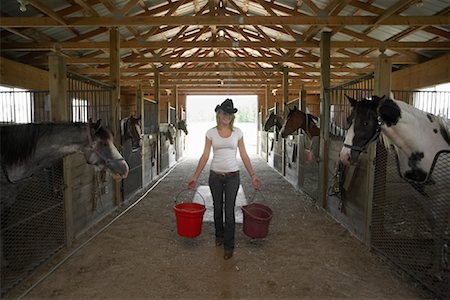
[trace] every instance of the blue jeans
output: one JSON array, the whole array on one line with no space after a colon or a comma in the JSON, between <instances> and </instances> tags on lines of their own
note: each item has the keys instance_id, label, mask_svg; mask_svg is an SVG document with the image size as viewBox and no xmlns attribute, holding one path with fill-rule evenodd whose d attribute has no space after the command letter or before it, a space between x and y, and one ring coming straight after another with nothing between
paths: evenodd
<instances>
[{"instance_id":1,"label":"blue jeans","mask_svg":"<svg viewBox=\"0 0 450 300\"><path fill-rule=\"evenodd\" d=\"M214 209L214 213L215 235L217 239L224 238L224 249L229 251L234 249L235 237L235 214L234 210L236 201L236 198L240 184L240 176L238 171L232 174L227 174L223 175L210 171L209 181L209 185L213 199ZM223 209L225 206L225 223L223 216Z\"/></svg>"}]
</instances>

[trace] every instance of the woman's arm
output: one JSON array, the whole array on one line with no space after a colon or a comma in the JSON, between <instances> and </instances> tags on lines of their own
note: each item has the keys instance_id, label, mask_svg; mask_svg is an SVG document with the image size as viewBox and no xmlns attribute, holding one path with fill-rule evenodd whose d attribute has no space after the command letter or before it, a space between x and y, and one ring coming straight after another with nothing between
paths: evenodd
<instances>
[{"instance_id":1,"label":"woman's arm","mask_svg":"<svg viewBox=\"0 0 450 300\"><path fill-rule=\"evenodd\" d=\"M203 153L199 160L197 167L191 179L188 183L188 188L191 189L195 188L198 178L199 177L209 158L212 142L206 136L205 139L205 144Z\"/></svg>"},{"instance_id":2,"label":"woman's arm","mask_svg":"<svg viewBox=\"0 0 450 300\"><path fill-rule=\"evenodd\" d=\"M249 157L246 150L244 142L243 137L238 141L238 146L240 155L245 167L246 168L248 173L252 180L252 184L255 189L259 189L261 185L261 182L257 176L256 176L254 171Z\"/></svg>"}]
</instances>

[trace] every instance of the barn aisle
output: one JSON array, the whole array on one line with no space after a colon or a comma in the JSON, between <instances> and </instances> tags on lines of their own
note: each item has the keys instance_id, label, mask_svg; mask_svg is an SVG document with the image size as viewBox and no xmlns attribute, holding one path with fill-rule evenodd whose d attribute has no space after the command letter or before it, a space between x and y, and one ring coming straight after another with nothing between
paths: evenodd
<instances>
[{"instance_id":1,"label":"barn aisle","mask_svg":"<svg viewBox=\"0 0 450 300\"><path fill-rule=\"evenodd\" d=\"M265 240L251 241L242 231L242 224L237 224L235 253L232 259L225 261L223 257L223 249L214 245L213 223L203 223L202 234L193 240L177 236L175 215L172 209L176 194L184 189L195 168L197 160L193 158L184 159L141 201L84 246L23 298L28 299L214 299L235 298L258 299L297 299L301 298L320 299L330 298L373 299L422 299L430 297L424 291L396 272L351 235L341 226L314 205L309 197L297 191L259 157L253 155L252 160L256 171L263 183L262 192L263 196L255 199L270 206L274 213L268 236ZM241 183L247 199L252 195L250 180L245 172L241 176ZM6 298L18 298L31 285L29 281L11 292ZM33 276L34 281L42 276L44 271L52 268L58 262L50 262L48 266L41 269L41 273ZM199 181L199 185L207 185L207 165ZM72 249L80 245L79 241Z\"/></svg>"}]
</instances>

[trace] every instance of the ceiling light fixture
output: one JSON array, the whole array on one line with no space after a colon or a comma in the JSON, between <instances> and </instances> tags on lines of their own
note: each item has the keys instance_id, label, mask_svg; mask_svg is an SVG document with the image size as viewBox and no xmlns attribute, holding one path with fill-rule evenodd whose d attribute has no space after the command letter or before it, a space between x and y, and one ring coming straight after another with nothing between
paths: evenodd
<instances>
[{"instance_id":1,"label":"ceiling light fixture","mask_svg":"<svg viewBox=\"0 0 450 300\"><path fill-rule=\"evenodd\" d=\"M21 12L25 12L27 11L27 7L26 6L28 3L28 1L24 0L17 0L17 1L19 5L19 9Z\"/></svg>"}]
</instances>

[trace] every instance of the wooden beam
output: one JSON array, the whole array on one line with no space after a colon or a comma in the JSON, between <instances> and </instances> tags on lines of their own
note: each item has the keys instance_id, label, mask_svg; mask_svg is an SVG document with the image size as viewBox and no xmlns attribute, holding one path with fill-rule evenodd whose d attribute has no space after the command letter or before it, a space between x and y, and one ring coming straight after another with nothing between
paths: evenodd
<instances>
[{"instance_id":1,"label":"wooden beam","mask_svg":"<svg viewBox=\"0 0 450 300\"><path fill-rule=\"evenodd\" d=\"M68 17L64 18L65 24L61 24L64 20L47 17L4 17L0 18L0 27L13 27L17 28L32 27L101 27L133 26L190 25L281 25L300 25L333 26L368 25L406 25L411 26L434 25L450 25L450 16L391 16L384 19L377 23L379 16L327 16L319 18L316 16L242 16L237 17L231 16L165 16L161 17L157 16L128 16L123 18L109 17Z\"/></svg>"},{"instance_id":2,"label":"wooden beam","mask_svg":"<svg viewBox=\"0 0 450 300\"><path fill-rule=\"evenodd\" d=\"M318 191L319 197L319 202L324 209L327 209L328 205L328 190L329 156L329 132L328 127L330 119L330 89L331 85L330 66L330 48L331 32L322 32L321 37L321 45L320 49L321 63L322 69L321 67L320 86L320 118L321 116L320 125L320 152L319 175L320 178Z\"/></svg>"},{"instance_id":3,"label":"wooden beam","mask_svg":"<svg viewBox=\"0 0 450 300\"><path fill-rule=\"evenodd\" d=\"M242 48L282 48L286 49L309 48L319 48L318 42L298 42L278 41L274 42L264 41L260 42L238 41L198 41L194 42L178 41L174 42L160 41L143 42L135 41L124 41L121 45L121 49L136 49L147 48L151 49L170 48L221 48L225 49ZM333 48L373 48L396 49L410 49L414 48L425 49L450 49L450 44L448 41L410 42L386 41L332 41L330 47ZM28 51L41 51L45 50L50 51L57 45L63 50L101 49L109 49L109 42L67 42L55 43L51 42L35 43L13 43L2 43L1 50Z\"/></svg>"}]
</instances>

